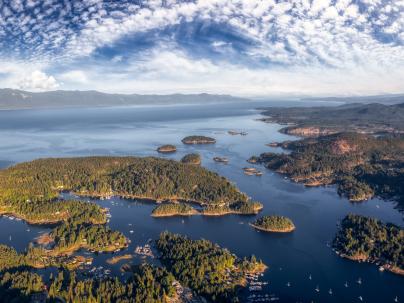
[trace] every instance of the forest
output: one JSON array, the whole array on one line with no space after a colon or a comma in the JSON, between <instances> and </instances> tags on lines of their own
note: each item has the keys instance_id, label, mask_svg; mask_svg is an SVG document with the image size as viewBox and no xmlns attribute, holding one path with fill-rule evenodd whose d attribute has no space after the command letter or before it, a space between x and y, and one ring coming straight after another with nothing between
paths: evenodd
<instances>
[{"instance_id":1,"label":"forest","mask_svg":"<svg viewBox=\"0 0 404 303\"><path fill-rule=\"evenodd\" d=\"M58 222L67 219L80 212L83 217L88 216L95 223L102 223L105 219L102 209L93 204L74 201L53 203L58 197L61 191L71 191L78 195L85 196L107 197L113 195L129 198L141 198L159 201L166 200L174 200L190 201L205 205L230 205L242 203L248 204L250 200L225 178L198 166L188 165L175 161L149 157L145 158L125 157L85 157L81 158L59 158L41 159L30 162L22 163L0 171L0 212L13 214L33 223L43 223L51 217Z\"/></svg>"},{"instance_id":2,"label":"forest","mask_svg":"<svg viewBox=\"0 0 404 303\"><path fill-rule=\"evenodd\" d=\"M183 157L182 156L181 162L187 164L200 165L201 163L201 156L199 154L195 153L190 153L192 154L188 154Z\"/></svg>"},{"instance_id":3,"label":"forest","mask_svg":"<svg viewBox=\"0 0 404 303\"><path fill-rule=\"evenodd\" d=\"M268 231L278 231L282 232L287 231L291 231L295 229L295 226L292 221L288 218L283 216L278 216L275 215L271 216L264 216L260 218L259 218L254 222L251 225L256 228Z\"/></svg>"},{"instance_id":4,"label":"forest","mask_svg":"<svg viewBox=\"0 0 404 303\"><path fill-rule=\"evenodd\" d=\"M165 303L169 297L175 296L175 288L173 287L174 277L166 269L144 264L133 268L130 276L126 281L121 281L116 278L109 278L93 279L83 278L75 272L62 269L57 270L55 274L51 273L45 282L43 278L38 274L32 271L25 269L15 269L7 271L1 273L0 282L0 302L4 303L13 302L32 302L33 297L39 295L43 296L49 302L60 302L61 298L66 302L79 303Z\"/></svg>"},{"instance_id":5,"label":"forest","mask_svg":"<svg viewBox=\"0 0 404 303\"><path fill-rule=\"evenodd\" d=\"M308 186L315 186L329 184L337 184L339 193L352 201L361 201L366 200L376 195L386 199L393 199L397 201L404 207L404 158L404 137L399 135L375 136L356 133L341 133L313 138L284 142L281 147L292 152L288 154L264 153L258 157L254 157L253 160L264 165L268 168L289 176L292 180L303 183Z\"/></svg>"},{"instance_id":6,"label":"forest","mask_svg":"<svg viewBox=\"0 0 404 303\"><path fill-rule=\"evenodd\" d=\"M84 248L91 251L105 252L112 251L126 247L127 243L127 240L121 232L111 230L108 226L102 225L93 225L72 223L70 224L62 224L58 226L51 231L50 236L54 241L54 246L51 250L58 254L77 250L81 248Z\"/></svg>"},{"instance_id":7,"label":"forest","mask_svg":"<svg viewBox=\"0 0 404 303\"><path fill-rule=\"evenodd\" d=\"M152 212L152 216L157 217L167 216L178 215L191 215L199 213L191 206L187 204L183 203L162 203L154 208Z\"/></svg>"},{"instance_id":8,"label":"forest","mask_svg":"<svg viewBox=\"0 0 404 303\"><path fill-rule=\"evenodd\" d=\"M333 242L333 246L340 255L356 260L375 262L392 267L402 271L404 274L404 230L396 225L388 223L384 223L377 219L353 214L349 214L342 220L340 228Z\"/></svg>"},{"instance_id":9,"label":"forest","mask_svg":"<svg viewBox=\"0 0 404 303\"><path fill-rule=\"evenodd\" d=\"M67 269L64 263L55 264L49 263L45 266L53 270L41 274L37 272L38 262L42 258L40 248L30 246L26 252L18 253L15 249L5 245L0 245L0 302L29 302L34 296L41 295L45 297L48 302L57 302L61 299L74 303L102 302L131 303L157 303L170 302L179 294L175 288L179 281L181 287L188 287L197 294L215 302L239 302L238 291L246 285L245 274L250 273L259 273L265 271L266 267L261 261L252 256L248 258L239 258L228 250L217 245L207 240L192 240L184 236L167 232L163 232L155 243L161 255L162 268L147 264L127 266L129 277L120 279L111 277L91 278L83 275L83 272ZM63 227L53 233L63 235Z\"/></svg>"},{"instance_id":10,"label":"forest","mask_svg":"<svg viewBox=\"0 0 404 303\"><path fill-rule=\"evenodd\" d=\"M161 254L161 261L174 276L184 285L189 287L200 295L208 298L215 302L238 302L237 290L243 285L245 272L262 271L266 268L264 264L253 256L249 259L246 258L242 260L238 258L228 250L217 245L207 240L192 240L184 236L167 232L162 232L157 242L157 247Z\"/></svg>"}]
</instances>

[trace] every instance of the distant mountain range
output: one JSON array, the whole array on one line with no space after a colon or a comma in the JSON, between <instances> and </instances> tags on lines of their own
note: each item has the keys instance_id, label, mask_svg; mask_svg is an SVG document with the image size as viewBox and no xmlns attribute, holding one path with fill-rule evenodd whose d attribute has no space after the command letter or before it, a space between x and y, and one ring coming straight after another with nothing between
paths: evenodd
<instances>
[{"instance_id":1,"label":"distant mountain range","mask_svg":"<svg viewBox=\"0 0 404 303\"><path fill-rule=\"evenodd\" d=\"M195 104L231 102L239 102L250 101L248 99L226 95L200 94L147 95L131 94L111 94L94 91L61 91L63 90L44 92L29 92L21 90L11 89L0 89L0 109L29 109L52 108L75 107L94 107L117 106L140 105Z\"/></svg>"},{"instance_id":2,"label":"distant mountain range","mask_svg":"<svg viewBox=\"0 0 404 303\"><path fill-rule=\"evenodd\" d=\"M226 102L230 103L251 101L251 99L228 95L210 94L203 93L199 94L180 94L158 95L124 94L116 94L104 93L92 90L88 91L72 91L60 90L44 92L31 92L14 89L5 88L0 90L0 110L5 109L36 109L53 108L76 107L96 107L119 106L142 105L162 105L185 104L203 104L222 103ZM394 95L386 95L353 97L302 98L301 101L318 101L343 102L348 104L355 103L369 103L392 104L404 103L404 94L396 94ZM277 100L272 97L271 100ZM261 101L266 99L260 98Z\"/></svg>"}]
</instances>

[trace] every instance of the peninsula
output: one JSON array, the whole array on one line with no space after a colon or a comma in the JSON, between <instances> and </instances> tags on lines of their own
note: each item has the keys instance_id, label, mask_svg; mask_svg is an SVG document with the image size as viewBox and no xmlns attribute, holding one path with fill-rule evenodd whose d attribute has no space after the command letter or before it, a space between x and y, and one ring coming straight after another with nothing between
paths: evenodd
<instances>
[{"instance_id":1,"label":"peninsula","mask_svg":"<svg viewBox=\"0 0 404 303\"><path fill-rule=\"evenodd\" d=\"M100 197L120 196L131 199L146 199L159 202L164 201L180 201L197 203L203 207L214 206L219 209L236 208L244 209L249 207L251 202L249 198L226 179L197 165L190 165L175 161L150 157L143 158L131 157L84 157L80 158L56 158L42 159L19 164L0 171L0 213L9 214L37 223L45 224L66 221L73 216L81 216L94 224L106 222L105 210L95 204L76 201L57 201L61 191L69 191L79 196Z\"/></svg>"},{"instance_id":2,"label":"peninsula","mask_svg":"<svg viewBox=\"0 0 404 303\"><path fill-rule=\"evenodd\" d=\"M389 135L376 137L372 135L353 133L341 133L315 138L309 138L296 141L289 141L281 144L282 148L290 150L290 154L264 153L258 157L254 157L250 160L264 165L268 168L290 177L293 181L302 183L308 186L317 186L329 184L337 184L339 194L346 196L351 201L361 201L369 199L376 195L388 199L394 199L402 204L404 193L404 147L404 137L399 135Z\"/></svg>"},{"instance_id":3,"label":"peninsula","mask_svg":"<svg viewBox=\"0 0 404 303\"><path fill-rule=\"evenodd\" d=\"M174 276L183 284L213 302L239 302L238 291L247 285L246 276L252 273L261 273L265 271L267 267L262 262L254 257L241 259L233 254L228 250L221 247L207 240L192 240L184 236L167 232L162 232L157 242L157 248L161 254L161 261Z\"/></svg>"},{"instance_id":4,"label":"peninsula","mask_svg":"<svg viewBox=\"0 0 404 303\"><path fill-rule=\"evenodd\" d=\"M333 242L333 247L340 256L356 261L363 261L373 263L380 266L379 270L388 270L397 274L404 275L404 230L398 226L390 223L386 224L376 219L357 215L350 214L343 219L339 230Z\"/></svg>"}]
</instances>

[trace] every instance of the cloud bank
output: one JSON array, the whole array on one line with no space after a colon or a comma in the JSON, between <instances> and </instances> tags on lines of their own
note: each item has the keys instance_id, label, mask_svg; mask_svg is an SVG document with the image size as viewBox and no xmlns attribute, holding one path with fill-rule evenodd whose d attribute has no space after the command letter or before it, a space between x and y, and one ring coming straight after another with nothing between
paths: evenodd
<instances>
[{"instance_id":1,"label":"cloud bank","mask_svg":"<svg viewBox=\"0 0 404 303\"><path fill-rule=\"evenodd\" d=\"M4 85L34 90L65 89L97 89L113 92L160 93L175 92L199 92L228 93L250 96L263 96L281 94L341 95L358 94L395 93L404 92L404 0L262 0L220 0L178 1L174 0L130 1L13 0L0 2L0 61L8 62L0 70Z\"/></svg>"}]
</instances>

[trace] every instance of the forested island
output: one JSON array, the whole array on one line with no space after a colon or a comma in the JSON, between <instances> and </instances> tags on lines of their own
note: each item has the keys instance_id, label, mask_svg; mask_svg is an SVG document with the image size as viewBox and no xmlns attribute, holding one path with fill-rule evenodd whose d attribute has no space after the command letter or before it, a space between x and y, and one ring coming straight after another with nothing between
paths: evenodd
<instances>
[{"instance_id":1,"label":"forested island","mask_svg":"<svg viewBox=\"0 0 404 303\"><path fill-rule=\"evenodd\" d=\"M398 226L390 223L386 224L376 219L357 215L350 214L343 219L339 230L333 242L333 247L341 257L348 258L352 260L369 262L378 264L382 270L385 269L404 276L404 230Z\"/></svg>"},{"instance_id":2,"label":"forested island","mask_svg":"<svg viewBox=\"0 0 404 303\"><path fill-rule=\"evenodd\" d=\"M174 276L185 286L189 287L197 293L215 302L238 302L237 297L238 290L247 284L245 277L246 273L255 273L265 271L266 267L263 263L254 257L241 259L237 257L229 251L207 240L192 240L184 236L167 232L162 232L156 246L161 253L161 261Z\"/></svg>"},{"instance_id":3,"label":"forested island","mask_svg":"<svg viewBox=\"0 0 404 303\"><path fill-rule=\"evenodd\" d=\"M204 136L199 136L193 135L195 136L189 136L182 139L182 142L185 144L212 144L216 143L216 139L210 137Z\"/></svg>"},{"instance_id":4,"label":"forested island","mask_svg":"<svg viewBox=\"0 0 404 303\"><path fill-rule=\"evenodd\" d=\"M19 164L0 171L0 214L11 214L33 223L52 223L65 221L73 217L79 217L86 218L94 224L106 223L105 211L95 204L76 201L62 201L56 202L61 191L69 191L79 196L100 197L120 196L125 198L138 199L146 199L156 201L180 201L197 203L204 207L214 205L218 208L248 208L251 202L247 196L226 179L199 166L185 164L175 161L149 157L144 158L128 157L84 157L80 158L58 158L42 159Z\"/></svg>"},{"instance_id":5,"label":"forested island","mask_svg":"<svg viewBox=\"0 0 404 303\"><path fill-rule=\"evenodd\" d=\"M262 119L263 121L277 123L288 126L282 129L281 132L304 137L313 137L323 135L327 135L342 132L357 132L374 134L397 133L404 133L404 103L389 105L385 105L376 103L368 104L362 104L356 103L338 106L296 107L279 107L263 108L262 114L267 117Z\"/></svg>"},{"instance_id":6,"label":"forested island","mask_svg":"<svg viewBox=\"0 0 404 303\"><path fill-rule=\"evenodd\" d=\"M269 232L290 232L294 230L295 230L295 226L292 221L288 218L283 216L278 216L272 215L274 216L264 216L260 218L259 218L254 222L250 224L253 227L258 230Z\"/></svg>"},{"instance_id":7,"label":"forested island","mask_svg":"<svg viewBox=\"0 0 404 303\"><path fill-rule=\"evenodd\" d=\"M264 164L268 168L288 176L294 181L303 183L308 186L316 186L330 184L337 184L339 193L352 201L361 201L366 200L376 195L386 199L393 199L397 201L404 207L404 163L404 136L397 135L377 136L355 133L340 133L331 135L285 142L280 146L292 152L288 154L264 153L257 157L252 157L251 161Z\"/></svg>"},{"instance_id":8,"label":"forested island","mask_svg":"<svg viewBox=\"0 0 404 303\"><path fill-rule=\"evenodd\" d=\"M173 153L177 151L175 150L177 150L175 145L167 144L168 145L163 145L157 148L157 151L160 153Z\"/></svg>"},{"instance_id":9,"label":"forested island","mask_svg":"<svg viewBox=\"0 0 404 303\"><path fill-rule=\"evenodd\" d=\"M195 153L190 153L192 154L188 154L183 157L182 156L181 162L185 164L200 165L201 165L201 157L200 155Z\"/></svg>"}]
</instances>

